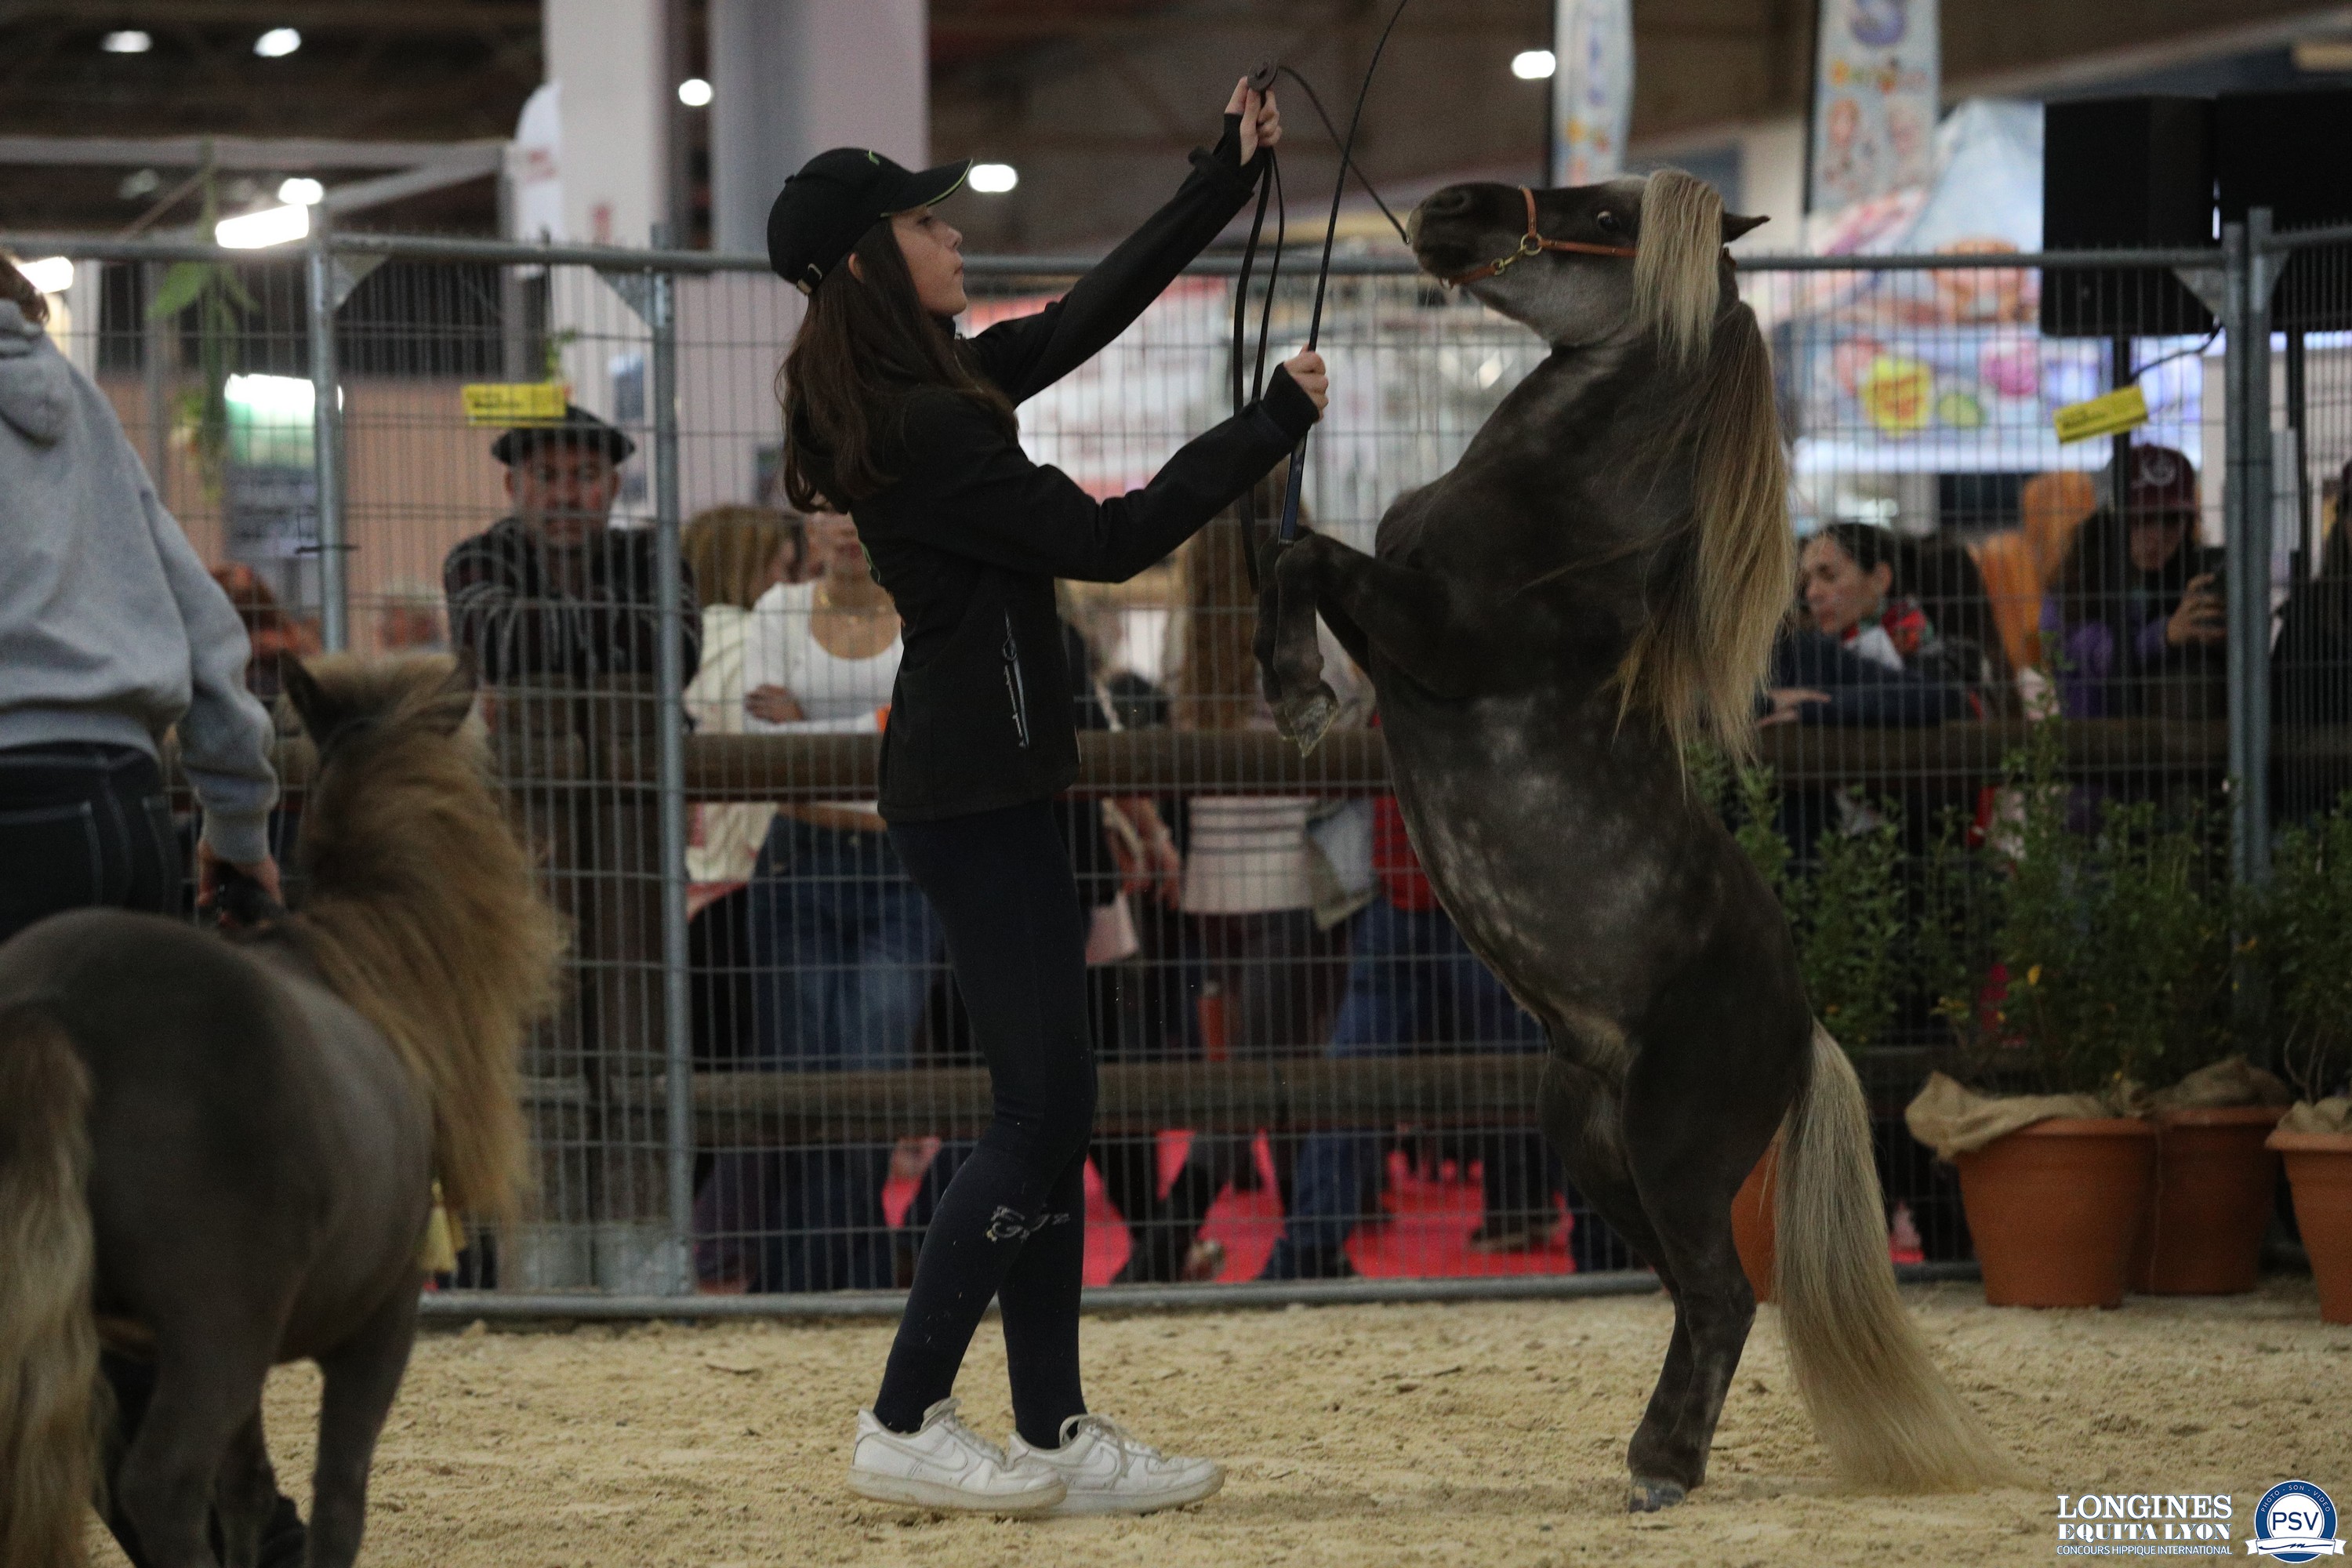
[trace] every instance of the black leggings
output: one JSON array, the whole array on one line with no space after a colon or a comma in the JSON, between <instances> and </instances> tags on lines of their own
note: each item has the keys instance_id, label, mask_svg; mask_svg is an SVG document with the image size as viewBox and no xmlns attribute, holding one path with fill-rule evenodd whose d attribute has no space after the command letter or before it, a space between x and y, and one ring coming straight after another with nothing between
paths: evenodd
<instances>
[{"instance_id":1,"label":"black leggings","mask_svg":"<svg viewBox=\"0 0 2352 1568\"><path fill-rule=\"evenodd\" d=\"M1031 1445L1058 1447L1063 1421L1085 1411L1078 1365L1078 1315L1085 1244L1083 1173L1097 1087L1084 960L1085 922L1066 846L1049 803L1042 801L941 821L893 825L889 832L903 865L936 910L976 1042L991 1070L994 1118L943 1193L923 1243L904 1319L896 1336L874 1410L882 1426L905 1433L918 1428L928 1407L950 1394L965 1352L992 1296L1000 1300L1016 1428Z\"/></svg>"},{"instance_id":2,"label":"black leggings","mask_svg":"<svg viewBox=\"0 0 2352 1568\"><path fill-rule=\"evenodd\" d=\"M180 906L183 863L160 771L146 752L121 746L62 742L0 750L0 942L48 915L80 908L109 907L170 914Z\"/></svg>"}]
</instances>

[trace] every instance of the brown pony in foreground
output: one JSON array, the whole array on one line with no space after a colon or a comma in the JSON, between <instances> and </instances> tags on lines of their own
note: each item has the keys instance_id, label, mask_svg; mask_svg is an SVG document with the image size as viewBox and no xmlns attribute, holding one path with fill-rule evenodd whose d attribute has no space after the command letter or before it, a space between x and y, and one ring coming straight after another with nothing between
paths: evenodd
<instances>
[{"instance_id":1,"label":"brown pony in foreground","mask_svg":"<svg viewBox=\"0 0 2352 1568\"><path fill-rule=\"evenodd\" d=\"M498 1218L514 1213L525 1153L516 1060L524 1026L549 1002L562 939L487 775L470 675L442 657L285 665L286 689L320 754L298 858L312 889L303 910L236 943L174 921L113 910L81 910L41 921L0 948L0 1563L10 1568L78 1568L106 1415L97 1369L100 1344L154 1360L154 1396L111 1481L113 1503L156 1568L211 1565L206 1514L216 1510L229 1563L247 1563L277 1495L261 1423L261 1386L273 1363L313 1358L324 1373L308 1562L340 1568L358 1554L373 1450L411 1350L434 1179L457 1210Z\"/></svg>"}]
</instances>

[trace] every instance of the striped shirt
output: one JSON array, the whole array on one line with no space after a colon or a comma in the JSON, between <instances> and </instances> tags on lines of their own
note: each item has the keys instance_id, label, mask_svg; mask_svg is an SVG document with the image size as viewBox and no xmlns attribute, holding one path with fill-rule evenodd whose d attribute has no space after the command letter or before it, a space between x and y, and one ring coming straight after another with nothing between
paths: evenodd
<instances>
[{"instance_id":1,"label":"striped shirt","mask_svg":"<svg viewBox=\"0 0 2352 1568\"><path fill-rule=\"evenodd\" d=\"M453 644L474 652L482 679L495 684L532 674L560 674L581 679L613 674L651 675L656 672L661 618L656 594L656 535L646 530L611 530L592 537L583 547L577 595L558 585L541 540L511 516L455 546L444 563L444 583ZM698 668L701 634L698 599L690 571L680 562L681 677L689 680Z\"/></svg>"}]
</instances>

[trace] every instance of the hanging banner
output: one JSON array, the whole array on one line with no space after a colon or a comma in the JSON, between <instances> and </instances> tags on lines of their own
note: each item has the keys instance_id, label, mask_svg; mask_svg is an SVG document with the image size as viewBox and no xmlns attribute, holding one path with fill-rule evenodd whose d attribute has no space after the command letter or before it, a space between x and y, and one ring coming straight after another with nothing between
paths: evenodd
<instances>
[{"instance_id":1,"label":"hanging banner","mask_svg":"<svg viewBox=\"0 0 2352 1568\"><path fill-rule=\"evenodd\" d=\"M1809 178L1809 212L1817 222L1852 206L1924 188L1934 179L1939 85L1938 0L1822 0Z\"/></svg>"},{"instance_id":2,"label":"hanging banner","mask_svg":"<svg viewBox=\"0 0 2352 1568\"><path fill-rule=\"evenodd\" d=\"M1622 172L1633 89L1633 57L1630 0L1556 0L1553 90L1554 128L1551 180L1554 185L1589 184L1611 179Z\"/></svg>"}]
</instances>

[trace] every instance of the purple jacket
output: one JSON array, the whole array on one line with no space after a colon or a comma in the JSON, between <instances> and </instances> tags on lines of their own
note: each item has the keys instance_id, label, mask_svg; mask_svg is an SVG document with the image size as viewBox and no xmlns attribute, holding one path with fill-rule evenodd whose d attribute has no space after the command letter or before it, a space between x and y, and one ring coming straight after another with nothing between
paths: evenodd
<instances>
[{"instance_id":1,"label":"purple jacket","mask_svg":"<svg viewBox=\"0 0 2352 1568\"><path fill-rule=\"evenodd\" d=\"M2055 595L2043 600L2040 623L2045 650L2055 649L2053 674L2060 692L2063 713L2069 718L2120 717L2125 711L2122 679L2133 669L2146 669L2162 664L2168 650L2165 636L2169 613L2160 613L2147 620L2132 633L2128 663L2118 659L2116 628L2099 620L2066 626Z\"/></svg>"}]
</instances>

